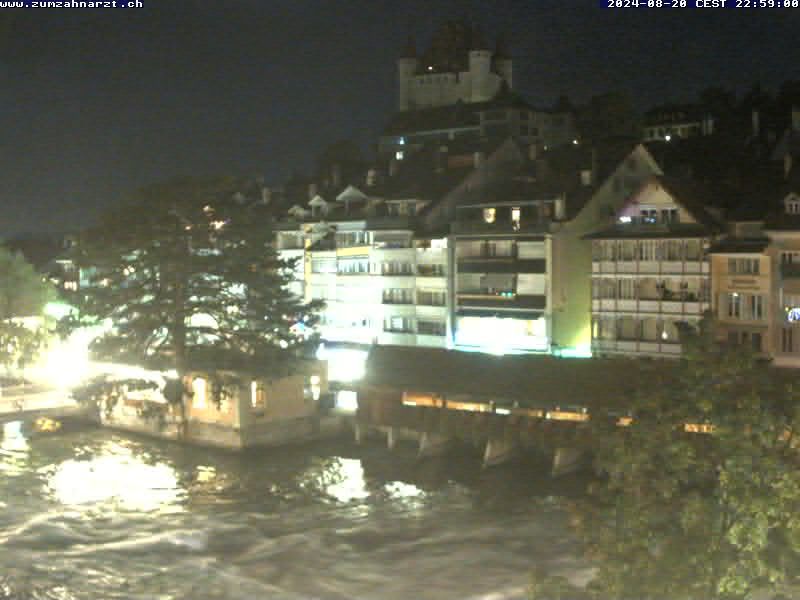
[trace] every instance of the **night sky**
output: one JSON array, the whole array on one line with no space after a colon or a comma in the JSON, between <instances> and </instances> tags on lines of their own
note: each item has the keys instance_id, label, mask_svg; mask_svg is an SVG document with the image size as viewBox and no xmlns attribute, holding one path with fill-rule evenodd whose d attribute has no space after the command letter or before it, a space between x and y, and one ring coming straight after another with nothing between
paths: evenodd
<instances>
[{"instance_id":1,"label":"night sky","mask_svg":"<svg viewBox=\"0 0 800 600\"><path fill-rule=\"evenodd\" d=\"M280 183L294 170L306 171L325 144L352 137L367 150L395 106L395 61L410 29L422 46L435 26L449 18L468 17L480 24L488 37L505 31L514 60L515 87L536 104L551 104L561 93L580 103L592 94L617 89L627 91L640 107L669 100L688 100L699 90L715 84L745 90L756 80L771 88L785 79L800 79L800 9L755 10L613 11L600 9L595 0L458 1L454 0L143 0L144 9L47 9L0 12L0 127L2 159L0 236L27 231L62 231L81 227L130 190L169 177L197 174L264 175L268 182Z\"/></svg>"}]
</instances>

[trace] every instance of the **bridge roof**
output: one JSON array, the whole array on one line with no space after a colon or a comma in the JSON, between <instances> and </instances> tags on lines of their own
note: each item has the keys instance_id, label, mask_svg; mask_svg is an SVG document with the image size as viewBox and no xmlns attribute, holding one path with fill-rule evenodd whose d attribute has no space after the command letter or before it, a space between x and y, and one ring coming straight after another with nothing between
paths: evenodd
<instances>
[{"instance_id":1,"label":"bridge roof","mask_svg":"<svg viewBox=\"0 0 800 600\"><path fill-rule=\"evenodd\" d=\"M633 395L639 378L631 375L642 368L641 362L628 358L596 358L592 359L560 358L549 356L520 355L498 356L479 353L393 346L376 346L370 351L363 384L390 387L410 392L440 394L452 399L479 401L493 401L500 405L510 405L516 403L521 407L537 408L572 407L623 409ZM674 366L671 361L663 364L666 370Z\"/></svg>"}]
</instances>

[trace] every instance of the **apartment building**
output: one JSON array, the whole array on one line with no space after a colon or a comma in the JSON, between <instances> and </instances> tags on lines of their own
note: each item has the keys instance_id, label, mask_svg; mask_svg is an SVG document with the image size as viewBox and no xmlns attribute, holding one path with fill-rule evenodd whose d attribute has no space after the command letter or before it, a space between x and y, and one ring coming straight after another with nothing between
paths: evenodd
<instances>
[{"instance_id":1,"label":"apartment building","mask_svg":"<svg viewBox=\"0 0 800 600\"><path fill-rule=\"evenodd\" d=\"M719 200L712 189L692 181L674 179L658 175L643 182L613 214L614 223L586 237L592 241L592 349L595 354L622 354L652 356L678 356L681 352L679 330L682 325L696 325L711 305L711 270L708 254L709 247L724 231L720 213L715 207Z\"/></svg>"}]
</instances>

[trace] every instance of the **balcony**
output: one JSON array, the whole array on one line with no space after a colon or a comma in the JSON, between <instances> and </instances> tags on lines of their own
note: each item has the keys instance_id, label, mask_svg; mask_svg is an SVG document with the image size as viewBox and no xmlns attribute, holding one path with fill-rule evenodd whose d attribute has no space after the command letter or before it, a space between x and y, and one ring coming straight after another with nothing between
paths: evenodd
<instances>
[{"instance_id":1,"label":"balcony","mask_svg":"<svg viewBox=\"0 0 800 600\"><path fill-rule=\"evenodd\" d=\"M458 271L464 273L528 273L541 274L546 273L547 267L545 259L519 259L514 257L480 256L475 257L471 256L458 259Z\"/></svg>"},{"instance_id":2,"label":"balcony","mask_svg":"<svg viewBox=\"0 0 800 600\"><path fill-rule=\"evenodd\" d=\"M513 235L524 233L546 233L549 231L551 220L547 220L527 222L523 221L516 226L511 222L501 222L487 223L482 220L472 220L468 221L457 221L452 224L452 232L456 234L478 234L485 233L490 234L505 233Z\"/></svg>"},{"instance_id":3,"label":"balcony","mask_svg":"<svg viewBox=\"0 0 800 600\"><path fill-rule=\"evenodd\" d=\"M465 290L457 292L458 304L463 307L490 307L502 309L514 309L518 308L522 309L526 308L543 310L546 306L546 297L542 295L519 295L511 290L474 289L472 290Z\"/></svg>"},{"instance_id":4,"label":"balcony","mask_svg":"<svg viewBox=\"0 0 800 600\"><path fill-rule=\"evenodd\" d=\"M441 278L445 277L445 270L444 265L432 264L417 264L417 277L437 277Z\"/></svg>"}]
</instances>

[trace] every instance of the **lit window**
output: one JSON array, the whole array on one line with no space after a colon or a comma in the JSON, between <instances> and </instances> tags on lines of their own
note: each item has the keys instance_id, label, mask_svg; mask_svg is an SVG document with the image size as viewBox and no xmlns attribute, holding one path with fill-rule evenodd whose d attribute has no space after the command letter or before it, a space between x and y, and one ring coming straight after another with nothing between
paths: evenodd
<instances>
[{"instance_id":1,"label":"lit window","mask_svg":"<svg viewBox=\"0 0 800 600\"><path fill-rule=\"evenodd\" d=\"M495 222L496 216L496 208L484 208L483 211L483 218L485 222L490 224Z\"/></svg>"},{"instance_id":2,"label":"lit window","mask_svg":"<svg viewBox=\"0 0 800 600\"><path fill-rule=\"evenodd\" d=\"M521 210L518 206L511 209L511 218L514 230L518 230L520 228L521 214Z\"/></svg>"},{"instance_id":3,"label":"lit window","mask_svg":"<svg viewBox=\"0 0 800 600\"><path fill-rule=\"evenodd\" d=\"M399 137L398 142L399 145L404 145L405 143L405 138L403 137Z\"/></svg>"},{"instance_id":4,"label":"lit window","mask_svg":"<svg viewBox=\"0 0 800 600\"><path fill-rule=\"evenodd\" d=\"M404 158L404 152L402 151L397 151L395 154L397 160L403 160Z\"/></svg>"},{"instance_id":5,"label":"lit window","mask_svg":"<svg viewBox=\"0 0 800 600\"><path fill-rule=\"evenodd\" d=\"M207 381L203 378L199 377L194 379L192 383L193 399L193 408L205 409L206 407Z\"/></svg>"}]
</instances>

